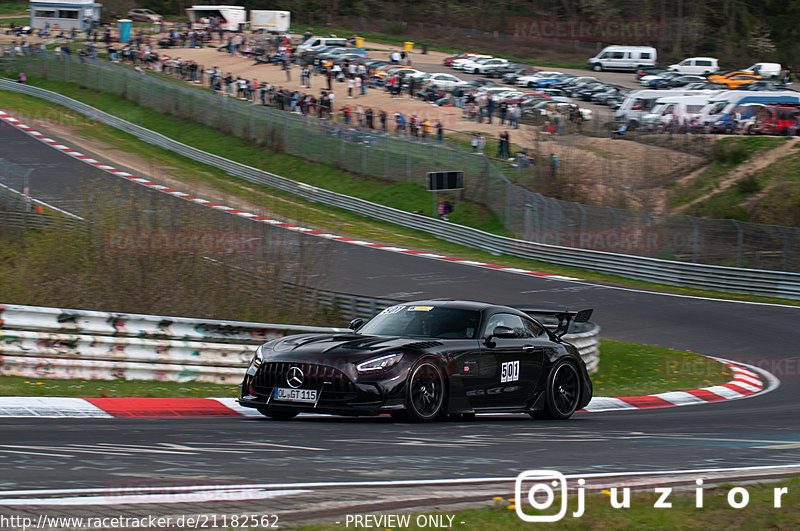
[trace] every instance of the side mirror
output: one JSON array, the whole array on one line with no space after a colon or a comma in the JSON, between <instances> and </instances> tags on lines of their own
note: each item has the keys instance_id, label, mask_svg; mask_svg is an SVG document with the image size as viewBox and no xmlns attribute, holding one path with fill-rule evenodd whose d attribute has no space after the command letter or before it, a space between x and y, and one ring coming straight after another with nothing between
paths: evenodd
<instances>
[{"instance_id":1,"label":"side mirror","mask_svg":"<svg viewBox=\"0 0 800 531\"><path fill-rule=\"evenodd\" d=\"M494 345L491 338L516 338L516 333L512 328L504 326L496 326L488 337L486 337L485 342L487 346L491 347L495 346Z\"/></svg>"},{"instance_id":2,"label":"side mirror","mask_svg":"<svg viewBox=\"0 0 800 531\"><path fill-rule=\"evenodd\" d=\"M349 322L349 328L355 331L362 327L365 321L361 318L355 318Z\"/></svg>"}]
</instances>

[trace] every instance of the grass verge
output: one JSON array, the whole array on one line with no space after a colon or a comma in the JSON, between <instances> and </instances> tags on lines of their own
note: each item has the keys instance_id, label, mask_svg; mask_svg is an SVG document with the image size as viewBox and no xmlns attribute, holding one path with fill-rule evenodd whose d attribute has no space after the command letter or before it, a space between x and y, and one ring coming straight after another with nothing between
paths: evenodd
<instances>
[{"instance_id":1,"label":"grass verge","mask_svg":"<svg viewBox=\"0 0 800 531\"><path fill-rule=\"evenodd\" d=\"M696 177L674 191L670 200L670 206L675 207L688 203L710 192L720 185L722 178L744 162L751 159L756 154L776 148L785 142L787 138L763 137L745 137L741 138L728 138L722 139L715 143L711 151L713 162Z\"/></svg>"},{"instance_id":2,"label":"grass verge","mask_svg":"<svg viewBox=\"0 0 800 531\"><path fill-rule=\"evenodd\" d=\"M567 501L568 513L562 521L546 525L548 529L627 530L652 529L721 529L732 528L757 531L768 529L791 530L800 527L800 498L796 494L800 488L800 478L795 477L774 483L742 486L738 483L702 488L702 506L698 509L695 489L672 491L667 501L673 505L669 508L654 508L660 494L651 489L631 492L629 508L615 508L611 506L609 490L586 489L585 514L578 518L571 517L578 503L574 496ZM446 515L444 522L452 515L453 529L479 529L483 531L500 531L523 528L538 528L544 524L523 522L517 515L515 509L516 500L496 496L489 507L454 512L411 513L410 526L402 529L428 529L417 525L429 521L424 517ZM745 489L749 496L746 508L738 509L732 508L730 494L735 487ZM322 531L343 529L342 525L321 523L292 526L288 528L300 531ZM535 511L526 501L522 507L525 513L531 515L549 515L557 512L559 502L557 498L547 511ZM787 489L781 500L781 507L775 507L776 489ZM734 490L733 502L738 503L741 498ZM623 499L622 488L617 499Z\"/></svg>"},{"instance_id":3,"label":"grass verge","mask_svg":"<svg viewBox=\"0 0 800 531\"><path fill-rule=\"evenodd\" d=\"M727 382L731 379L730 371L722 364L697 354L660 347L620 341L601 340L600 370L592 377L596 396L628 396L695 388ZM0 380L0 396L118 397L123 396L168 397L222 397L237 396L238 387L196 382L183 383L159 381L28 378L4 375Z\"/></svg>"}]
</instances>

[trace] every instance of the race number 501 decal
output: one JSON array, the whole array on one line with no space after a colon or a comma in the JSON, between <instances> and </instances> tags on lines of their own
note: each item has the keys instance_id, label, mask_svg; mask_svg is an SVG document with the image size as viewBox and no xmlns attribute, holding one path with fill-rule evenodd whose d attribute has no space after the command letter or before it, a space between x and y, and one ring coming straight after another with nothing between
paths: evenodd
<instances>
[{"instance_id":1,"label":"race number 501 decal","mask_svg":"<svg viewBox=\"0 0 800 531\"><path fill-rule=\"evenodd\" d=\"M501 366L501 383L504 382L519 381L519 361L510 361L508 362L503 362Z\"/></svg>"}]
</instances>

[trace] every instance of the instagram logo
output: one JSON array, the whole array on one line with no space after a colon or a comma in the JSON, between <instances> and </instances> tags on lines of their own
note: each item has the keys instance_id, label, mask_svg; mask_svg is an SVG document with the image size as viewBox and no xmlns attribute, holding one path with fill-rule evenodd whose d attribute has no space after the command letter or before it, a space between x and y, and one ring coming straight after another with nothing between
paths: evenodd
<instances>
[{"instance_id":1,"label":"instagram logo","mask_svg":"<svg viewBox=\"0 0 800 531\"><path fill-rule=\"evenodd\" d=\"M567 480L564 475L557 471L551 470L528 470L518 475L515 481L515 511L519 518L527 522L555 522L560 520L566 515L568 500ZM551 514L534 515L525 513L525 507L529 506L536 511L545 511L554 507L555 503L559 504L558 512ZM580 517L583 513L583 488L579 488L578 509L572 517ZM577 481L582 486L586 482L582 479Z\"/></svg>"}]
</instances>

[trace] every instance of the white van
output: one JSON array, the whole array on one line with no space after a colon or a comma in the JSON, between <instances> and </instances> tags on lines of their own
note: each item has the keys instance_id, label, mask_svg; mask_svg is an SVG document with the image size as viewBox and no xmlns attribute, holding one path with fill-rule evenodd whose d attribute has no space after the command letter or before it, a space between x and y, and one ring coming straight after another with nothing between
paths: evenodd
<instances>
[{"instance_id":1,"label":"white van","mask_svg":"<svg viewBox=\"0 0 800 531\"><path fill-rule=\"evenodd\" d=\"M716 58L708 57L693 57L682 60L680 63L668 66L667 70L678 72L682 74L705 75L715 72L719 70L718 61Z\"/></svg>"},{"instance_id":2,"label":"white van","mask_svg":"<svg viewBox=\"0 0 800 531\"><path fill-rule=\"evenodd\" d=\"M592 70L596 71L611 70L635 70L641 66L655 66L657 59L657 53L655 48L643 46L632 46L614 45L605 47L601 52L588 60L587 67Z\"/></svg>"},{"instance_id":3,"label":"white van","mask_svg":"<svg viewBox=\"0 0 800 531\"><path fill-rule=\"evenodd\" d=\"M615 120L619 122L626 122L632 129L640 125L645 115L652 112L658 101L666 97L681 96L706 95L706 91L690 91L683 89L677 89L673 90L640 90L629 93L621 105L615 112Z\"/></svg>"},{"instance_id":4,"label":"white van","mask_svg":"<svg viewBox=\"0 0 800 531\"><path fill-rule=\"evenodd\" d=\"M775 78L779 76L782 71L781 65L777 63L756 63L742 71L747 72L751 72L762 76L765 78Z\"/></svg>"},{"instance_id":5,"label":"white van","mask_svg":"<svg viewBox=\"0 0 800 531\"><path fill-rule=\"evenodd\" d=\"M346 47L349 41L345 38L331 37L311 37L297 47L297 53L301 54L305 52L312 52L328 46L333 46Z\"/></svg>"},{"instance_id":6,"label":"white van","mask_svg":"<svg viewBox=\"0 0 800 531\"><path fill-rule=\"evenodd\" d=\"M642 125L647 128L652 129L665 128L675 124L685 124L690 122L695 117L700 123L700 113L709 100L710 95L694 95L690 96L679 96L667 97L658 99L651 111L642 117Z\"/></svg>"}]
</instances>

